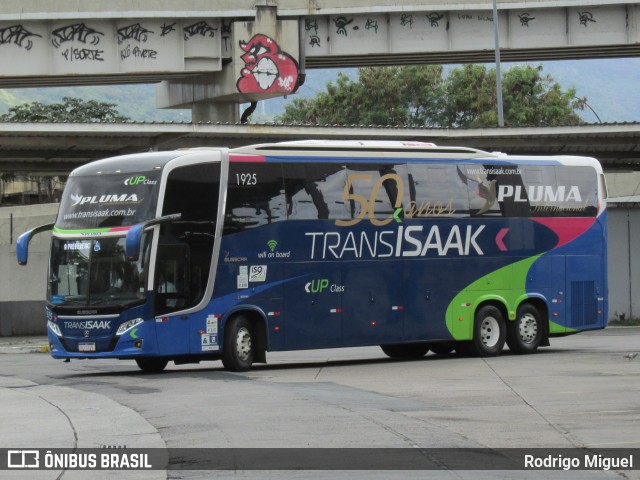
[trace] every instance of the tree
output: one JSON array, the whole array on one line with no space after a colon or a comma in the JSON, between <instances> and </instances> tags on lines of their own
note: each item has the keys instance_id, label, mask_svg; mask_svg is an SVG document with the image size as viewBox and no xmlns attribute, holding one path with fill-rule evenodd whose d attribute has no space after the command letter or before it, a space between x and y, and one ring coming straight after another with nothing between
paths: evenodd
<instances>
[{"instance_id":1,"label":"tree","mask_svg":"<svg viewBox=\"0 0 640 480\"><path fill-rule=\"evenodd\" d=\"M444 78L442 66L436 65L403 67L371 67L359 69L359 80L353 81L343 74L339 74L336 84L327 83L327 92L310 99L297 99L286 107L284 114L277 119L284 123L304 123L334 125L346 125L350 124L411 127L484 127L497 126L496 71L481 65L466 65L460 68L455 68ZM505 117L505 125L512 126L572 125L582 123L576 111L585 109L587 99L575 97L576 91L572 88L565 91L549 76L542 76L542 66L514 66L503 75L503 90Z\"/></svg>"},{"instance_id":2,"label":"tree","mask_svg":"<svg viewBox=\"0 0 640 480\"><path fill-rule=\"evenodd\" d=\"M327 85L327 90L310 99L296 99L286 107L284 114L277 119L286 123L307 123L327 125L347 125L351 124L391 126L404 126L416 122L429 123L430 118L424 116L426 112L434 108L441 109L442 66L427 66L425 67L384 67L359 69L359 81L353 81L345 74L339 73L335 86L331 81Z\"/></svg>"},{"instance_id":3,"label":"tree","mask_svg":"<svg viewBox=\"0 0 640 480\"><path fill-rule=\"evenodd\" d=\"M586 105L586 98L577 98L574 87L563 91L561 86L549 75L542 75L543 66L514 66L503 74L503 100L505 125L514 127L525 126L550 126L573 125L583 123L575 110L583 110ZM446 126L475 128L479 127L496 126L498 121L496 96L495 92L496 78L495 69L488 69L481 65L466 65L461 68L454 68L446 80L446 95L448 100L445 105Z\"/></svg>"},{"instance_id":4,"label":"tree","mask_svg":"<svg viewBox=\"0 0 640 480\"><path fill-rule=\"evenodd\" d=\"M116 104L92 100L86 101L78 98L64 97L62 103L43 104L36 101L19 105L9 109L8 113L0 116L0 121L11 122L125 122L130 120L130 118L119 114L116 108Z\"/></svg>"}]
</instances>

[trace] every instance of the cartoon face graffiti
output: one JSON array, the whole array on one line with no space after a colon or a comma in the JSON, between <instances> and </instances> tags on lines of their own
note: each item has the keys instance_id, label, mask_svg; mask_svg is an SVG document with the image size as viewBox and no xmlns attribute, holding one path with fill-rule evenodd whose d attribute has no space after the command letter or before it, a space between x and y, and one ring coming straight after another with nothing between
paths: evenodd
<instances>
[{"instance_id":1,"label":"cartoon face graffiti","mask_svg":"<svg viewBox=\"0 0 640 480\"><path fill-rule=\"evenodd\" d=\"M298 79L298 64L292 56L282 50L274 40L264 34L257 34L247 42L239 41L240 48L245 52L241 57L245 64L241 71L241 75L236 84L238 91L245 93L273 93L288 94L296 91Z\"/></svg>"}]
</instances>

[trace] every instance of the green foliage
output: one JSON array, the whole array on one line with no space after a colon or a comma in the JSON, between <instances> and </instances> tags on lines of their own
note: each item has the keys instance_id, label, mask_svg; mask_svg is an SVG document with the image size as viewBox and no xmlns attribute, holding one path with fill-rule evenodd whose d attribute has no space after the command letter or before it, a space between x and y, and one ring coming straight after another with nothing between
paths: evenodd
<instances>
[{"instance_id":1,"label":"green foliage","mask_svg":"<svg viewBox=\"0 0 640 480\"><path fill-rule=\"evenodd\" d=\"M116 104L92 100L86 101L78 98L64 97L62 103L43 104L37 101L26 103L9 108L8 113L0 116L0 121L11 122L127 122L129 118L120 114L115 108Z\"/></svg>"},{"instance_id":2,"label":"green foliage","mask_svg":"<svg viewBox=\"0 0 640 480\"><path fill-rule=\"evenodd\" d=\"M328 82L327 91L309 99L297 99L287 106L283 115L276 118L279 122L327 125L364 125L397 126L420 128L429 127L463 127L474 128L497 126L496 71L481 65L468 65L453 69L445 78L442 66L436 65L404 67L371 67L359 69L359 81L353 81L341 73L335 84ZM586 108L586 98L575 98L576 91L572 88L565 91L549 75L543 76L541 66L514 66L503 74L503 101L506 126L546 126L575 125L582 122L576 111Z\"/></svg>"}]
</instances>

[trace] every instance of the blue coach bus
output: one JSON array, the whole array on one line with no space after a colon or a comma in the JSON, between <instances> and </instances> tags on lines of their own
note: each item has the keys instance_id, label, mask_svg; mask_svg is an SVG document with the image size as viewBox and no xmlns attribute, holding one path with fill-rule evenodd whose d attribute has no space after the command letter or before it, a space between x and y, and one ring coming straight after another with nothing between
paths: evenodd
<instances>
[{"instance_id":1,"label":"blue coach bus","mask_svg":"<svg viewBox=\"0 0 640 480\"><path fill-rule=\"evenodd\" d=\"M235 149L192 149L121 156L90 163L73 171L67 182L55 224L41 227L21 235L17 247L18 262L26 264L30 237L49 228L53 228L47 286L46 310L51 356L62 359L109 358L134 359L143 371L159 372L172 360L177 364L221 359L227 369L240 372L265 361L267 351L378 345L392 358L418 358L429 352L498 355L506 344L515 353L531 353L554 337L607 326L606 193L602 168L595 159L563 156L516 157L464 148L441 148L428 143L304 141L251 146Z\"/></svg>"}]
</instances>

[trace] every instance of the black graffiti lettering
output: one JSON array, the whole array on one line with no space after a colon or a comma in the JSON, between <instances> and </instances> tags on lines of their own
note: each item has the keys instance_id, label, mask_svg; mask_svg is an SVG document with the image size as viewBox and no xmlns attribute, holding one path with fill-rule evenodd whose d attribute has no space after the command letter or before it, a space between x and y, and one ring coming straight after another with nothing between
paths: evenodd
<instances>
[{"instance_id":1,"label":"black graffiti lettering","mask_svg":"<svg viewBox=\"0 0 640 480\"><path fill-rule=\"evenodd\" d=\"M321 44L320 37L316 35L312 35L310 38L309 44L311 47L315 47L316 46L321 47Z\"/></svg>"},{"instance_id":2,"label":"black graffiti lettering","mask_svg":"<svg viewBox=\"0 0 640 480\"><path fill-rule=\"evenodd\" d=\"M69 25L52 31L53 38L52 43L58 49L63 43L71 41L78 41L85 44L98 45L100 41L100 36L105 34L87 26L83 23L79 23L77 24Z\"/></svg>"},{"instance_id":3,"label":"black graffiti lettering","mask_svg":"<svg viewBox=\"0 0 640 480\"><path fill-rule=\"evenodd\" d=\"M146 42L148 38L148 34L153 34L154 32L144 28L140 23L136 23L119 29L117 30L118 38L118 44L122 44L125 40L134 40L142 43Z\"/></svg>"},{"instance_id":4,"label":"black graffiti lettering","mask_svg":"<svg viewBox=\"0 0 640 480\"><path fill-rule=\"evenodd\" d=\"M365 29L370 30L374 30L377 35L378 31L378 22L377 20L367 19L365 26Z\"/></svg>"},{"instance_id":5,"label":"black graffiti lettering","mask_svg":"<svg viewBox=\"0 0 640 480\"><path fill-rule=\"evenodd\" d=\"M133 50L133 56L137 58L156 59L157 57L157 51L152 49L140 49L140 48L136 46Z\"/></svg>"},{"instance_id":6,"label":"black graffiti lettering","mask_svg":"<svg viewBox=\"0 0 640 480\"><path fill-rule=\"evenodd\" d=\"M174 31L175 31L175 26L178 22L175 22L171 24L164 23L161 27L161 32L160 36L163 37Z\"/></svg>"},{"instance_id":7,"label":"black graffiti lettering","mask_svg":"<svg viewBox=\"0 0 640 480\"><path fill-rule=\"evenodd\" d=\"M14 25L1 29L0 30L0 45L13 43L19 47L30 51L33 46L33 42L28 38L33 36L42 38L42 36L31 32L27 30L21 25Z\"/></svg>"},{"instance_id":8,"label":"black graffiti lettering","mask_svg":"<svg viewBox=\"0 0 640 480\"><path fill-rule=\"evenodd\" d=\"M529 22L536 19L534 18L536 17L531 17L529 13L525 12L526 13L519 14L518 17L520 19L521 27L529 27Z\"/></svg>"},{"instance_id":9,"label":"black graffiti lettering","mask_svg":"<svg viewBox=\"0 0 640 480\"><path fill-rule=\"evenodd\" d=\"M149 49L142 49L136 45L133 49L130 44L126 44L128 45L120 51L121 59L124 60L132 56L136 58L149 59L153 60L157 59L157 50Z\"/></svg>"},{"instance_id":10,"label":"black graffiti lettering","mask_svg":"<svg viewBox=\"0 0 640 480\"><path fill-rule=\"evenodd\" d=\"M193 37L198 35L201 36L207 36L213 38L217 29L212 27L205 21L201 21L184 28L184 39L188 40Z\"/></svg>"},{"instance_id":11,"label":"black graffiti lettering","mask_svg":"<svg viewBox=\"0 0 640 480\"><path fill-rule=\"evenodd\" d=\"M584 11L586 12L578 12L580 21L580 24L586 27L587 27L588 23L591 22L596 23L596 21L593 17L592 13L588 11Z\"/></svg>"},{"instance_id":12,"label":"black graffiti lettering","mask_svg":"<svg viewBox=\"0 0 640 480\"><path fill-rule=\"evenodd\" d=\"M404 27L409 26L410 30L412 28L413 20L413 14L402 14L400 20L400 25Z\"/></svg>"},{"instance_id":13,"label":"black graffiti lettering","mask_svg":"<svg viewBox=\"0 0 640 480\"><path fill-rule=\"evenodd\" d=\"M334 18L333 21L337 29L336 32L337 34L347 36L347 32L346 27L354 21L354 18L348 19L346 17L340 16L341 17Z\"/></svg>"},{"instance_id":14,"label":"black graffiti lettering","mask_svg":"<svg viewBox=\"0 0 640 480\"><path fill-rule=\"evenodd\" d=\"M69 62L78 61L104 61L103 55L105 51L96 49L77 48L68 48L61 53L64 58Z\"/></svg>"},{"instance_id":15,"label":"black graffiti lettering","mask_svg":"<svg viewBox=\"0 0 640 480\"><path fill-rule=\"evenodd\" d=\"M439 22L444 18L444 14L443 14L436 12L432 12L426 15L427 19L429 22L431 27L439 27ZM458 14L458 18L470 19L473 18L469 15L464 14L464 16Z\"/></svg>"},{"instance_id":16,"label":"black graffiti lettering","mask_svg":"<svg viewBox=\"0 0 640 480\"><path fill-rule=\"evenodd\" d=\"M126 47L120 50L121 60L124 60L131 56L131 46L129 43Z\"/></svg>"},{"instance_id":17,"label":"black graffiti lettering","mask_svg":"<svg viewBox=\"0 0 640 480\"><path fill-rule=\"evenodd\" d=\"M316 36L318 33L318 29L319 27L317 19L305 19L305 31L313 31Z\"/></svg>"}]
</instances>

